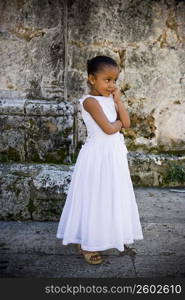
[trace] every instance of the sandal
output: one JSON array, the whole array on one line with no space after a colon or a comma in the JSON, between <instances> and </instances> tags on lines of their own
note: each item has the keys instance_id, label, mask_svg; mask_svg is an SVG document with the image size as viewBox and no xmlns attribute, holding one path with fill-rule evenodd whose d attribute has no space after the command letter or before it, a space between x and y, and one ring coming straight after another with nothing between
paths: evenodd
<instances>
[{"instance_id":1,"label":"sandal","mask_svg":"<svg viewBox=\"0 0 185 300\"><path fill-rule=\"evenodd\" d=\"M134 256L138 253L135 251L133 251L137 249L129 247L126 245L124 245L124 251L120 252L119 255L124 256L125 255Z\"/></svg>"},{"instance_id":2,"label":"sandal","mask_svg":"<svg viewBox=\"0 0 185 300\"><path fill-rule=\"evenodd\" d=\"M86 252L82 251L82 253L87 263L92 264L99 264L103 262L103 260L100 254L98 254L100 253L96 251L90 252L91 251Z\"/></svg>"},{"instance_id":3,"label":"sandal","mask_svg":"<svg viewBox=\"0 0 185 300\"><path fill-rule=\"evenodd\" d=\"M92 264L99 264L103 262L103 260L99 252L95 251L91 252L91 251L82 250L80 245L78 244L77 243L76 247L80 255L81 254L82 254L87 263Z\"/></svg>"}]
</instances>

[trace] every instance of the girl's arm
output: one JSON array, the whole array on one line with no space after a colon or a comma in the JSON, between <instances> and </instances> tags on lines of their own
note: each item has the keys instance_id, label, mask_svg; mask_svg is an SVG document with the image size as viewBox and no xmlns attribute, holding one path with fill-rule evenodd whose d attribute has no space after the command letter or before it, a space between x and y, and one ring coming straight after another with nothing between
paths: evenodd
<instances>
[{"instance_id":1,"label":"girl's arm","mask_svg":"<svg viewBox=\"0 0 185 300\"><path fill-rule=\"evenodd\" d=\"M113 134L121 130L122 126L122 122L119 120L113 121L115 122L110 122L104 112L98 101L94 98L88 97L90 98L86 98L83 102L83 106L86 111L89 112L92 117L95 121L101 128L106 134Z\"/></svg>"},{"instance_id":2,"label":"girl's arm","mask_svg":"<svg viewBox=\"0 0 185 300\"><path fill-rule=\"evenodd\" d=\"M120 91L116 86L115 92L114 90L113 95L115 103L116 108L118 115L118 117L122 123L123 127L125 128L129 128L131 124L128 112L123 103L121 99L121 95Z\"/></svg>"}]
</instances>

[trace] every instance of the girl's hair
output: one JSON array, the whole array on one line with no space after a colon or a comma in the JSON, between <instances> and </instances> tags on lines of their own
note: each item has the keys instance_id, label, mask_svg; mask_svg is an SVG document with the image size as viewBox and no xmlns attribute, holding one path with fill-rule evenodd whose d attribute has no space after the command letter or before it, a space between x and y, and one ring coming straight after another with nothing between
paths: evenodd
<instances>
[{"instance_id":1,"label":"girl's hair","mask_svg":"<svg viewBox=\"0 0 185 300\"><path fill-rule=\"evenodd\" d=\"M91 74L95 75L94 74L101 70L101 68L107 65L115 67L119 67L118 66L115 60L110 57L106 56L97 56L93 58L92 59L87 61L87 71L88 75Z\"/></svg>"}]
</instances>

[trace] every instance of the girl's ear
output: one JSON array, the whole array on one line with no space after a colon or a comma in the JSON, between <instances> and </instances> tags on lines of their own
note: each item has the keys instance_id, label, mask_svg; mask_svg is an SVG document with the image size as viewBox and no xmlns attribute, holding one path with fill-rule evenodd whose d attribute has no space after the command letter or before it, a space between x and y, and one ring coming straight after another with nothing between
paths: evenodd
<instances>
[{"instance_id":1,"label":"girl's ear","mask_svg":"<svg viewBox=\"0 0 185 300\"><path fill-rule=\"evenodd\" d=\"M89 74L88 78L88 82L92 85L94 84L94 78L93 74Z\"/></svg>"}]
</instances>

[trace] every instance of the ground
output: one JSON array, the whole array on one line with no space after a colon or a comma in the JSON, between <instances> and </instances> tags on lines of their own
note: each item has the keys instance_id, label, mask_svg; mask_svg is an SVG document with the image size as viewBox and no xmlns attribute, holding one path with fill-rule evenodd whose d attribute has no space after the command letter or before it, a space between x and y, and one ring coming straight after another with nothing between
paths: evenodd
<instances>
[{"instance_id":1,"label":"ground","mask_svg":"<svg viewBox=\"0 0 185 300\"><path fill-rule=\"evenodd\" d=\"M77 254L74 245L63 246L60 239L56 239L56 234L58 222L12 221L0 221L0 277L3 278L69 278L109 278L113 277L118 278L145 277L168 277L170 278L185 277L185 194L181 188L176 191L170 188L152 188L136 187L134 188L139 210L144 237L142 241L137 241L128 247L134 247L136 251L136 256L131 252L124 255L114 249L102 252L104 260L103 264L95 266L88 265L81 255Z\"/></svg>"}]
</instances>

